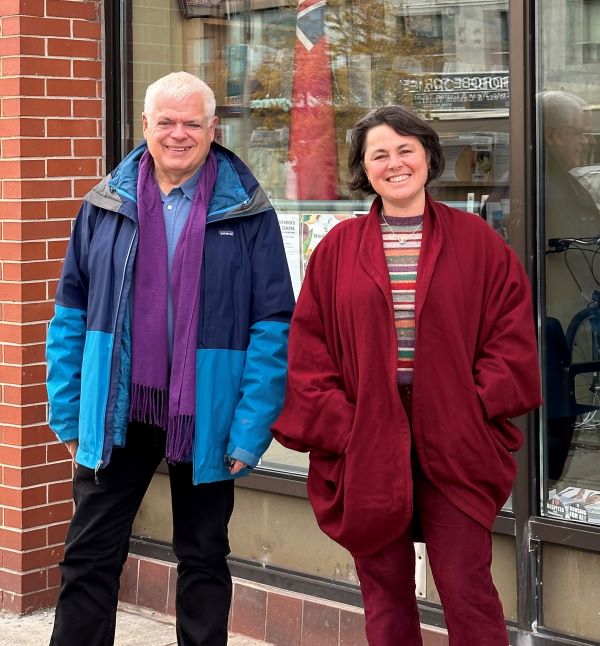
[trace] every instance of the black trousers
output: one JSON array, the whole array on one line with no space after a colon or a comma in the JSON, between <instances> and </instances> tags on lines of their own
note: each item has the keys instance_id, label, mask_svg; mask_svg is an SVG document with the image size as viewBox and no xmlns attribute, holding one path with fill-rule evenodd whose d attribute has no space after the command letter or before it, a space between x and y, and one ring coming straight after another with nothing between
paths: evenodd
<instances>
[{"instance_id":1,"label":"black trousers","mask_svg":"<svg viewBox=\"0 0 600 646\"><path fill-rule=\"evenodd\" d=\"M50 646L113 646L120 575L127 557L132 524L154 473L165 454L165 433L156 427L140 424L129 424L126 447L114 449L108 466L98 472L98 482L92 469L77 466L73 484L76 508L66 539L64 560L60 563L61 583ZM169 465L173 520L173 548L178 561L176 595L176 622L177 638L179 646L225 646L227 642L227 625L232 585L226 558L230 550L227 530L234 503L233 480L193 486L191 464Z\"/></svg>"}]
</instances>

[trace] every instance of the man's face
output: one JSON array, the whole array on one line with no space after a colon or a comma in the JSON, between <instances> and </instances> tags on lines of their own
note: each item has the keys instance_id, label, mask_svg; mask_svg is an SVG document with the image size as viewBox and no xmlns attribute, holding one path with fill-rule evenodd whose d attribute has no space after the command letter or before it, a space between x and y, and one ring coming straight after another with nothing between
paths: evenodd
<instances>
[{"instance_id":1,"label":"man's face","mask_svg":"<svg viewBox=\"0 0 600 646\"><path fill-rule=\"evenodd\" d=\"M588 154L592 140L589 134L589 127L587 122L584 118L583 112L576 115L565 115L571 117L569 122L565 116L565 123L558 127L550 128L547 143L552 149L555 155L567 170L587 164L586 163Z\"/></svg>"},{"instance_id":2,"label":"man's face","mask_svg":"<svg viewBox=\"0 0 600 646\"><path fill-rule=\"evenodd\" d=\"M207 118L202 95L198 94L179 100L161 96L157 96L152 113L142 113L143 133L154 161L157 181L162 187L166 184L170 187L182 185L205 161L215 134L216 117Z\"/></svg>"}]
</instances>

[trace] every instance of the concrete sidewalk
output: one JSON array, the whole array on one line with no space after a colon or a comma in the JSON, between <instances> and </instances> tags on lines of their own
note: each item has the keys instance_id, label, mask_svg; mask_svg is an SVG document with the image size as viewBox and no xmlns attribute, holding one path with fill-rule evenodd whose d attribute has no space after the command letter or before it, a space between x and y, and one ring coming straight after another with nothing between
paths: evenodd
<instances>
[{"instance_id":1,"label":"concrete sidewalk","mask_svg":"<svg viewBox=\"0 0 600 646\"><path fill-rule=\"evenodd\" d=\"M126 604L120 604L117 619L115 646L170 646L177 645L174 622L174 618ZM20 616L0 613L0 646L48 646L53 623L53 609L34 612L32 615ZM267 646L267 642L260 641L239 635L229 634L228 646Z\"/></svg>"}]
</instances>

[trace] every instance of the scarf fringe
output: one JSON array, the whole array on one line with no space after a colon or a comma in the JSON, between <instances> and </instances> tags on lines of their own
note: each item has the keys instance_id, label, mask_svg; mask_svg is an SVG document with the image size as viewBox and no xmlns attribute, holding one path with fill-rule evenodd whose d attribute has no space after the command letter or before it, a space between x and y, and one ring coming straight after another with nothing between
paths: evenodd
<instances>
[{"instance_id":1,"label":"scarf fringe","mask_svg":"<svg viewBox=\"0 0 600 646\"><path fill-rule=\"evenodd\" d=\"M132 387L130 413L130 419L139 422L156 426L166 431L168 426L168 391L164 389L133 383Z\"/></svg>"},{"instance_id":2,"label":"scarf fringe","mask_svg":"<svg viewBox=\"0 0 600 646\"><path fill-rule=\"evenodd\" d=\"M169 417L168 424L166 457L169 462L183 462L190 461L192 457L192 440L194 435L195 423L195 415L177 415Z\"/></svg>"}]
</instances>

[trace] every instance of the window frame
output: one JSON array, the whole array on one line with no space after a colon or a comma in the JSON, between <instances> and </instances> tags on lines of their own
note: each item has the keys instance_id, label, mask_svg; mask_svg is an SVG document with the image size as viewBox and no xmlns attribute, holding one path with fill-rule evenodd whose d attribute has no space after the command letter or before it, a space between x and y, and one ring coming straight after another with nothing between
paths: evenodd
<instances>
[{"instance_id":1,"label":"window frame","mask_svg":"<svg viewBox=\"0 0 600 646\"><path fill-rule=\"evenodd\" d=\"M544 349L541 315L545 310L544 294L541 288L544 283L544 267L543 224L540 216L543 199L539 192L536 152L537 134L534 96L537 76L535 46L536 29L534 0L509 0L509 16L510 52L509 63L510 85L510 159L511 175L510 190L511 212L525 224L524 242L516 251L525 264L534 289L540 352ZM516 456L520 471L513 491L513 511L500 513L493 532L515 537L517 581L517 631L529 632L542 616L540 551L543 544L561 545L600 554L600 526L580 524L541 515L541 450L542 416L538 410L524 419L525 445ZM117 164L125 152L131 107L127 88L131 81L131 52L127 50L131 28L131 0L109 0L104 4L105 98L105 157L108 171ZM249 477L236 482L236 486L293 497L306 498L306 476L259 467ZM534 644L560 643L547 635L535 635ZM164 463L158 470L165 472Z\"/></svg>"}]
</instances>

